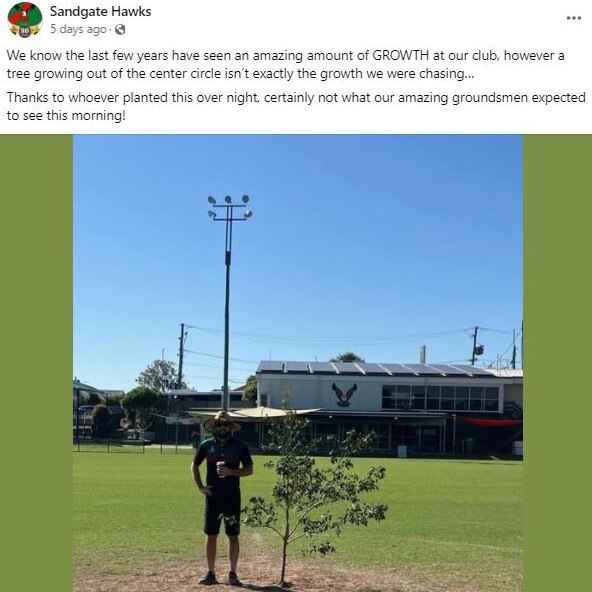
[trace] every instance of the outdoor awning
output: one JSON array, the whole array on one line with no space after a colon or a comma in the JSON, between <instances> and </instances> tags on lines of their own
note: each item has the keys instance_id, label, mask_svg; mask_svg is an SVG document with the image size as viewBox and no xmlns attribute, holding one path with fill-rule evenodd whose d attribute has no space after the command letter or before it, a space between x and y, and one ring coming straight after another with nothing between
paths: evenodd
<instances>
[{"instance_id":1,"label":"outdoor awning","mask_svg":"<svg viewBox=\"0 0 592 592\"><path fill-rule=\"evenodd\" d=\"M266 421L272 419L286 416L290 411L299 415L305 415L321 410L319 409L309 409L285 411L287 410L261 406L253 408L247 408L236 410L229 410L228 413L230 417L238 422L243 421ZM213 410L211 411L189 411L190 416L206 419L213 417L219 410Z\"/></svg>"}]
</instances>

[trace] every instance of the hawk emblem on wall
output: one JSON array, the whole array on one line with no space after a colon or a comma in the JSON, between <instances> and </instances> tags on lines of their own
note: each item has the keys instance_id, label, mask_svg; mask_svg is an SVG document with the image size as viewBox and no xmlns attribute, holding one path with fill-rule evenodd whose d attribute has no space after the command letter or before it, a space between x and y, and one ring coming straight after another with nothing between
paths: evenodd
<instances>
[{"instance_id":1,"label":"hawk emblem on wall","mask_svg":"<svg viewBox=\"0 0 592 592\"><path fill-rule=\"evenodd\" d=\"M354 393L357 389L357 383L354 383L352 387L345 391L338 387L334 382L332 385L332 389L335 393L338 399L337 405L342 407L346 407L350 405L350 400Z\"/></svg>"}]
</instances>

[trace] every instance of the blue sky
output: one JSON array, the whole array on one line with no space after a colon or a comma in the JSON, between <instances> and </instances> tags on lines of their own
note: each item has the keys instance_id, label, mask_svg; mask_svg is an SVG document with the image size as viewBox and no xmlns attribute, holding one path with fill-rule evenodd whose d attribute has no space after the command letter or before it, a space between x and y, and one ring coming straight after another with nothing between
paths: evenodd
<instances>
[{"instance_id":1,"label":"blue sky","mask_svg":"<svg viewBox=\"0 0 592 592\"><path fill-rule=\"evenodd\" d=\"M221 201L227 193L237 202L248 193L253 216L248 222L234 223L231 277L230 387L239 386L262 360L323 361L349 349L371 362L418 362L420 346L427 345L427 362L467 362L470 357L472 327L480 326L478 341L486 347L479 366L509 359L513 329L519 330L522 319L522 138L511 136L160 136L75 136L74 159L74 376L99 388L130 390L140 372L157 357L177 361L180 322L188 325L184 374L191 387L207 390L221 387L224 319L224 222L212 222L207 215L209 194Z\"/></svg>"}]
</instances>

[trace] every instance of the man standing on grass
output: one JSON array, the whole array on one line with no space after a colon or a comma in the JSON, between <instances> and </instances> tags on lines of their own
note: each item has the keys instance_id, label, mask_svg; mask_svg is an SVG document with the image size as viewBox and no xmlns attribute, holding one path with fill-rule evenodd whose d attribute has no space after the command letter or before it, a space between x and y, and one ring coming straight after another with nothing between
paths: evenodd
<instances>
[{"instance_id":1,"label":"man standing on grass","mask_svg":"<svg viewBox=\"0 0 592 592\"><path fill-rule=\"evenodd\" d=\"M242 586L236 572L239 556L240 511L241 507L240 485L239 478L253 475L253 462L247 445L233 435L240 427L239 423L233 422L226 411L219 411L212 420L207 421L205 425L214 434L199 445L191 465L192 475L198 489L205 497L204 531L206 535L206 555L208 570L199 583L206 585L217 584L215 569L218 536L222 519L225 524L225 532L228 537L228 548L230 567L228 578L229 585ZM199 467L205 458L206 462L206 486L202 482Z\"/></svg>"}]
</instances>

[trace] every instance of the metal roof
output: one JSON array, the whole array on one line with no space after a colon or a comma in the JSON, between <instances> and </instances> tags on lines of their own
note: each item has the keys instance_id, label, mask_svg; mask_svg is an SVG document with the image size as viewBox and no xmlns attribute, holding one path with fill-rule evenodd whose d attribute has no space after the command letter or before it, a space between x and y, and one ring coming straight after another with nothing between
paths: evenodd
<instances>
[{"instance_id":1,"label":"metal roof","mask_svg":"<svg viewBox=\"0 0 592 592\"><path fill-rule=\"evenodd\" d=\"M255 374L323 375L376 376L401 377L405 376L414 377L426 376L437 377L475 377L492 378L509 375L496 373L496 371L468 365L434 364L424 364L412 363L406 364L396 363L336 362L269 361L261 361Z\"/></svg>"},{"instance_id":2,"label":"metal roof","mask_svg":"<svg viewBox=\"0 0 592 592\"><path fill-rule=\"evenodd\" d=\"M513 369L508 368L504 369L489 369L495 376L506 378L523 378L523 369Z\"/></svg>"}]
</instances>

